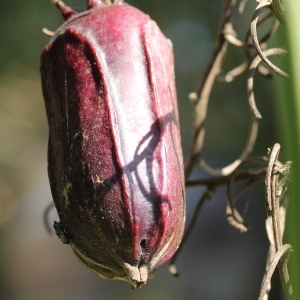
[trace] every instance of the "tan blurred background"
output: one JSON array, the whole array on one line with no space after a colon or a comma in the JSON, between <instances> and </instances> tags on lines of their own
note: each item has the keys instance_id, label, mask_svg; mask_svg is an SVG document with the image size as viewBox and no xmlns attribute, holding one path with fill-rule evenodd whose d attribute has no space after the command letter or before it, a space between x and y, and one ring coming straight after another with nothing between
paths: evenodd
<instances>
[{"instance_id":1,"label":"tan blurred background","mask_svg":"<svg viewBox=\"0 0 300 300\"><path fill-rule=\"evenodd\" d=\"M48 236L42 221L43 211L52 200L47 177L47 124L40 84L39 71L40 55L49 38L42 33L42 28L56 30L63 22L61 16L49 0L15 0L0 2L0 196L0 299L7 300L77 300L92 299L192 300L196 299L213 300L248 300L256 299L264 271L268 243L264 228L265 211L263 185L259 185L244 195L239 207L251 229L249 233L241 234L227 224L225 219L225 193L223 188L204 208L196 227L177 264L180 274L180 278L174 278L168 273L167 264L159 269L155 277L139 290L131 290L128 283L101 280L79 263L68 246L64 245L54 235ZM213 45L222 4L222 0L164 0L133 0L127 2L139 8L156 20L162 31L173 41L176 63L176 73L184 153L189 149L193 108L186 95L195 90L209 58ZM215 167L220 167L232 161L241 151L247 135L250 117L247 105L245 75L227 86L219 82L213 91L207 123L206 145L204 151L205 158ZM274 130L274 114L271 104L273 83L257 76L255 86L260 109L264 117L261 123L263 129L260 133L254 153L262 155L278 139ZM230 48L225 66L228 70L242 62L244 53ZM200 195L201 188L189 190L187 194L188 221ZM239 34L245 33L250 18L249 13L242 17L236 15L236 27ZM67 4L80 11L85 9L85 0L68 0ZM49 215L51 224L58 219L54 208ZM278 289L274 288L271 300L280 299ZM256 4L250 1L245 8L250 12ZM196 171L193 176L198 177L204 175ZM278 286L278 280L275 276L274 285Z\"/></svg>"}]
</instances>

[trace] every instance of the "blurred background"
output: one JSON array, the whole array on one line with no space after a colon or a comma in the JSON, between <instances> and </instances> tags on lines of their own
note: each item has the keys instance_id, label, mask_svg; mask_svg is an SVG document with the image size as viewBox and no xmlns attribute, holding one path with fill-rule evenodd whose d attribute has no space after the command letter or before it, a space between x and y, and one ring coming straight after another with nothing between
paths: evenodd
<instances>
[{"instance_id":1,"label":"blurred background","mask_svg":"<svg viewBox=\"0 0 300 300\"><path fill-rule=\"evenodd\" d=\"M168 263L159 268L155 277L139 290L131 290L128 283L100 279L77 261L69 246L63 245L56 236L47 234L42 219L44 210L52 200L47 175L47 123L40 83L39 70L40 55L49 38L42 33L42 27L55 31L63 22L60 14L49 0L0 1L0 4L0 211L0 300L94 299L191 300L197 299L212 300L224 299L233 300L252 300L257 298L264 271L268 245L264 224L266 218L263 183L257 184L242 197L238 206L251 230L242 234L227 224L225 213L225 189L221 188L213 199L205 205L194 230L178 259L177 266L181 276L174 278L168 272ZM173 42L183 147L186 158L190 146L193 115L193 107L188 98L189 93L195 91L210 57L217 31L222 4L222 0L159 0L146 1L131 0L127 3L139 8L154 19L165 34ZM222 167L234 160L242 150L247 137L250 117L246 96L246 78L245 74L230 84L216 83L209 106L205 144L203 155L213 167ZM263 117L260 123L261 128L253 154L265 155L268 147L280 141L276 129L276 113L273 109L274 83L256 74L255 89L258 105ZM256 5L256 1L248 1L245 13L241 16L236 12L234 22L238 34L243 38L248 28L251 15ZM240 64L244 58L244 53L229 46L224 72ZM187 190L187 223L190 218L203 189L195 188ZM280 299L279 280L274 276L271 300ZM85 10L85 0L68 0L67 4L79 11ZM51 224L58 219L54 208L49 215ZM204 175L196 170L192 177L198 178Z\"/></svg>"}]
</instances>

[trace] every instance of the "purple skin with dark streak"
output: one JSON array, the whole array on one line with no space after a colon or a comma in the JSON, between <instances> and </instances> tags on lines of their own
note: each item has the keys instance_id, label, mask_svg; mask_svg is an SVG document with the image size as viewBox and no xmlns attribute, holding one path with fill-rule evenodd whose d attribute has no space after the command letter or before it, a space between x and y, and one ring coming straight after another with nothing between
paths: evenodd
<instances>
[{"instance_id":1,"label":"purple skin with dark streak","mask_svg":"<svg viewBox=\"0 0 300 300\"><path fill-rule=\"evenodd\" d=\"M185 219L185 201L183 164L173 68L172 46L152 20L142 12L126 4L105 5L100 1L89 1L89 10L79 14L67 7L59 7L67 20L52 38L44 50L41 60L42 85L49 125L48 170L52 194L60 219L56 227L61 229L79 260L102 278L126 280L134 287L139 287L152 277L156 268L170 258L178 247L182 237Z\"/></svg>"}]
</instances>

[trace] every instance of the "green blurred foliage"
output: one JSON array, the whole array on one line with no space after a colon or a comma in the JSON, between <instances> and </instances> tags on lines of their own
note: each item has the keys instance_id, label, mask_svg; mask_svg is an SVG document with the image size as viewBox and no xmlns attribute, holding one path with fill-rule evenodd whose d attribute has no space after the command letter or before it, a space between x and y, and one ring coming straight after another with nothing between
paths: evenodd
<instances>
[{"instance_id":1,"label":"green blurred foliage","mask_svg":"<svg viewBox=\"0 0 300 300\"><path fill-rule=\"evenodd\" d=\"M292 181L289 186L289 198L287 214L287 225L285 242L292 245L293 251L289 263L290 276L294 292L291 299L299 299L300 295L300 234L299 236L300 221L299 217L300 205L299 199L300 189L299 180L300 182L300 138L300 87L299 83L300 73L300 58L299 60L300 46L299 15L300 5L299 1L295 0L286 0L287 14L287 23L288 45L289 54L288 56L290 79L282 81L277 80L277 87L278 97L276 97L278 109L278 125L285 147L285 159L293 161L292 170ZM285 39L282 34L280 36L281 41Z\"/></svg>"}]
</instances>

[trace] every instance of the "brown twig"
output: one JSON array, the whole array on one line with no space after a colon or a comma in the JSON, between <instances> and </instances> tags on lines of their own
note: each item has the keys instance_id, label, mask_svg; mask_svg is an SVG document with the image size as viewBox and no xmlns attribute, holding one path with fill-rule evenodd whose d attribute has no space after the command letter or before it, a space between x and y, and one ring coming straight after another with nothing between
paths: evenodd
<instances>
[{"instance_id":1,"label":"brown twig","mask_svg":"<svg viewBox=\"0 0 300 300\"><path fill-rule=\"evenodd\" d=\"M241 0L241 1L238 8L239 13L242 14L244 10L246 3L248 0Z\"/></svg>"},{"instance_id":2,"label":"brown twig","mask_svg":"<svg viewBox=\"0 0 300 300\"><path fill-rule=\"evenodd\" d=\"M262 10L266 8L270 8L273 2L269 1L264 1L259 4L255 10L254 14L253 14L250 27L251 29L251 34L253 45L261 59L267 64L267 66L271 68L274 72L283 77L286 78L288 77L288 74L280 69L276 66L270 61L267 58L261 49L257 36L257 28L256 30L257 25L257 21L260 14Z\"/></svg>"},{"instance_id":3,"label":"brown twig","mask_svg":"<svg viewBox=\"0 0 300 300\"><path fill-rule=\"evenodd\" d=\"M228 181L232 176L232 174L225 176L214 176L216 177L203 178L195 180L191 180L186 182L186 186L187 188L191 187L202 186L212 186L215 188L217 188L221 186L226 185ZM262 168L258 170L249 170L238 172L235 176L235 182L250 179L257 181L265 178L266 170L266 168Z\"/></svg>"},{"instance_id":4,"label":"brown twig","mask_svg":"<svg viewBox=\"0 0 300 300\"><path fill-rule=\"evenodd\" d=\"M290 169L290 165L289 161L286 165L283 165L278 162L278 158L280 149L280 145L276 143L270 151L269 149L269 162L265 180L266 188L266 204L268 215L271 216L272 224L272 234L271 239L269 235L271 247L273 243L274 244L276 255L282 247L282 241L284 229L285 217L281 212L280 207L280 199L282 188L282 183L278 181L281 174L285 177L288 176ZM289 279L289 275L287 265L287 259L281 258L282 254L276 263L276 266L278 263L278 268L281 279L282 284L284 288L285 293L287 300L293 291ZM287 181L283 178L284 183ZM264 294L268 291L266 290ZM273 261L270 267L271 268Z\"/></svg>"},{"instance_id":5,"label":"brown twig","mask_svg":"<svg viewBox=\"0 0 300 300\"><path fill-rule=\"evenodd\" d=\"M265 42L274 34L280 22L276 19L268 31L259 41L257 35L257 26L272 15L272 13L265 14L259 18L261 11L267 8L274 12L275 4L271 1L261 0L253 15L250 28L246 35L244 42L238 39L231 23L231 16L237 0L224 0L219 32L212 56L197 92L191 93L189 98L195 106L194 132L191 149L185 167L186 187L202 185L206 186L206 190L201 197L180 247L171 261L169 269L173 275L178 275L175 263L181 250L192 230L205 201L211 199L216 189L222 185L227 185L227 203L226 212L228 222L241 231L247 230L243 219L235 207L237 200L248 187L266 176L266 193L267 209L270 216L266 224L272 223L272 237L268 234L271 243L270 260L272 259L263 281L259 299L263 299L269 288L271 277L277 264L286 295L291 294L292 290L289 280L287 265L288 255L284 255L290 252L291 246L282 244L282 238L284 229L285 209L279 203L279 197L287 180L285 174L281 180L282 168L289 168L289 164L282 166L278 160L279 144L274 146L269 158L265 157L257 157L247 158L252 151L257 134L258 126L258 119L261 115L256 106L253 89L253 79L256 69L264 76L271 76L268 69L259 64L262 60L275 72L284 77L289 76L269 61L267 57L273 55L287 53L282 49L270 49L263 51L266 46ZM206 118L208 103L211 91L216 79L219 75L227 49L229 43L245 50L247 61L219 78L225 82L229 82L249 68L247 87L249 105L253 116L250 134L243 152L239 158L227 167L220 169L214 169L207 165L201 154L204 141L205 130L204 123ZM195 180L188 180L193 168L197 163L200 168L213 177ZM257 170L241 170L246 166L255 163L268 163L268 168L261 168ZM232 194L232 188L235 182L244 180L236 191ZM252 54L249 50L254 48L259 55L253 59ZM241 0L239 10L243 11L246 0ZM272 1L281 4L281 0Z\"/></svg>"},{"instance_id":6,"label":"brown twig","mask_svg":"<svg viewBox=\"0 0 300 300\"><path fill-rule=\"evenodd\" d=\"M244 61L243 63L233 69L222 75L218 77L218 81L220 82L229 83L231 82L237 77L243 73L247 70L250 64L250 62L248 61Z\"/></svg>"},{"instance_id":7,"label":"brown twig","mask_svg":"<svg viewBox=\"0 0 300 300\"><path fill-rule=\"evenodd\" d=\"M244 40L244 42L238 39L235 32L232 27L232 23L228 23L224 32L225 37L228 42L237 47L245 49L246 56L247 60L240 65L223 75L218 78L218 81L223 82L230 82L234 80L237 76L242 74L243 72L247 70L251 63L253 58L249 50L254 48L251 38L251 30L249 29ZM259 44L265 43L269 38L273 36L277 29L279 24L279 20L275 19L272 25L265 35L259 39ZM258 72L262 75L266 77L272 77L268 69L261 65L258 65ZM265 14L260 17L257 23L257 26L261 25L263 22L273 15L271 12Z\"/></svg>"},{"instance_id":8,"label":"brown twig","mask_svg":"<svg viewBox=\"0 0 300 300\"><path fill-rule=\"evenodd\" d=\"M204 137L205 133L204 122L206 118L208 102L213 85L218 75L219 75L222 63L227 50L228 43L224 37L224 30L225 26L229 21L231 17L233 9L236 3L236 0L224 0L221 20L218 37L214 49L213 54L197 92L197 96L198 100L195 106L194 130L193 134L192 143L191 149L185 166L185 178L188 179L196 161L199 161L200 152L203 146Z\"/></svg>"},{"instance_id":9,"label":"brown twig","mask_svg":"<svg viewBox=\"0 0 300 300\"><path fill-rule=\"evenodd\" d=\"M264 37L260 39L259 43L260 43L262 47L264 46L266 41L275 33L278 27L278 21L275 19L270 29ZM272 78L273 77L269 70L269 69L262 65L258 65L258 72L263 76L268 78ZM265 13L260 15L257 22L257 27L259 26L265 21L269 18L273 16L272 12L269 11ZM245 37L245 42L253 44L251 36L251 28L249 27ZM255 56L253 56L249 50L250 49L245 49L245 54L250 66L250 64Z\"/></svg>"},{"instance_id":10,"label":"brown twig","mask_svg":"<svg viewBox=\"0 0 300 300\"><path fill-rule=\"evenodd\" d=\"M258 297L258 300L264 300L273 274L280 260L284 259L284 265L286 265L288 261L291 251L291 245L287 244L285 244L279 248L270 265L264 277L262 282L262 286Z\"/></svg>"},{"instance_id":11,"label":"brown twig","mask_svg":"<svg viewBox=\"0 0 300 300\"><path fill-rule=\"evenodd\" d=\"M227 23L224 30L224 35L227 41L236 47L246 49L251 49L255 46L248 40L248 32L244 42L237 38L236 33L232 26L232 23ZM276 31L278 27L279 23L279 22L276 18L269 30L257 43L261 44L267 41ZM271 14L267 14L257 23L260 24L269 17L273 15ZM248 31L251 33L251 30Z\"/></svg>"},{"instance_id":12,"label":"brown twig","mask_svg":"<svg viewBox=\"0 0 300 300\"><path fill-rule=\"evenodd\" d=\"M261 115L257 108L255 100L253 87L254 83L253 77L256 69L259 64L262 60L261 56L256 56L252 62L249 68L249 70L247 82L247 87L248 101L250 108L254 118L258 118L259 119L263 117ZM287 53L287 51L283 49L279 48L273 48L267 50L263 52L263 56L265 57L273 55L282 55Z\"/></svg>"}]
</instances>

